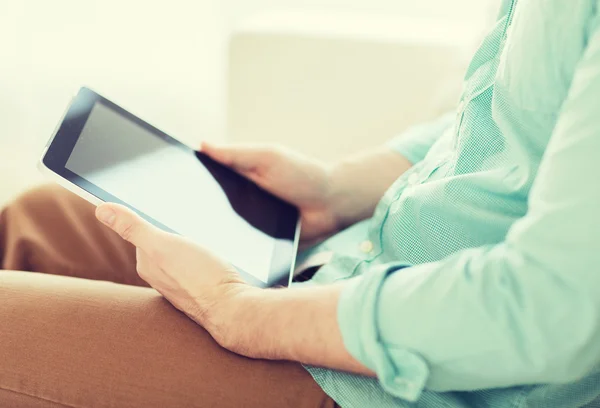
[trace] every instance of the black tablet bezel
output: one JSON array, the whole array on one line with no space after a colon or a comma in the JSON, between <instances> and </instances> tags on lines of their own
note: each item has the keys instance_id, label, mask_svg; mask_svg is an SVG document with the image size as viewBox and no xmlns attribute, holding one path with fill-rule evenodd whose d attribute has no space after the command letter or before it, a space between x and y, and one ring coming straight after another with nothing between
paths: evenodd
<instances>
[{"instance_id":1,"label":"black tablet bezel","mask_svg":"<svg viewBox=\"0 0 600 408\"><path fill-rule=\"evenodd\" d=\"M86 191L101 201L119 203L132 209L145 219L160 228L169 232L178 233L144 213L130 206L125 202L95 185L67 168L66 164L96 103L100 103L111 109L169 143L182 149L191 154L198 154L194 150L88 88L82 87L73 100L62 122L48 145L42 160L43 165L48 169L67 181ZM240 270L245 279L250 283L258 287L283 286L288 286L292 271L287 275L275 280L275 275L281 275L280 271L272 269L277 265L275 258L288 259L292 270L297 248L297 233L299 218L299 213L296 207L275 197L281 204L281 209L277 217L277 236L283 236L283 239L275 239L275 244L271 259L271 269L269 273L269 280L266 284L250 274ZM264 190L259 188L260 194L266 194L273 198L271 194Z\"/></svg>"}]
</instances>

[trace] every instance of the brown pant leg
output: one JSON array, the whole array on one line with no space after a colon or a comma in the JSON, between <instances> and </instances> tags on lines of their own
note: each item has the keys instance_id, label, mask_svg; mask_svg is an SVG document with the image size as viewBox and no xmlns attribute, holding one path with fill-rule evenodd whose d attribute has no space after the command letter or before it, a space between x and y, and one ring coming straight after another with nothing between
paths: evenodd
<instances>
[{"instance_id":1,"label":"brown pant leg","mask_svg":"<svg viewBox=\"0 0 600 408\"><path fill-rule=\"evenodd\" d=\"M245 407L249 408L314 407L334 407L333 403L299 364L248 359L227 351L217 345L206 331L175 309L152 289L76 278L24 272L1 272L0 280L0 407L14 408L45 407L116 407L120 408L137 407Z\"/></svg>"},{"instance_id":2,"label":"brown pant leg","mask_svg":"<svg viewBox=\"0 0 600 408\"><path fill-rule=\"evenodd\" d=\"M0 276L0 408L100 407L326 407L334 405L299 364L246 359L220 348L205 331L173 308L152 289L34 273L1 271ZM94 219L92 206L70 193L55 187L44 187L25 194L4 210L0 216L0 256L3 267L139 285L144 285L135 272L134 249Z\"/></svg>"},{"instance_id":3,"label":"brown pant leg","mask_svg":"<svg viewBox=\"0 0 600 408\"><path fill-rule=\"evenodd\" d=\"M0 253L1 269L40 272L136 285L146 286L145 282L138 277L135 268L135 249L112 231L98 222L94 215L94 206L72 193L58 186L50 185L31 190L18 198L4 209L0 215Z\"/></svg>"}]
</instances>

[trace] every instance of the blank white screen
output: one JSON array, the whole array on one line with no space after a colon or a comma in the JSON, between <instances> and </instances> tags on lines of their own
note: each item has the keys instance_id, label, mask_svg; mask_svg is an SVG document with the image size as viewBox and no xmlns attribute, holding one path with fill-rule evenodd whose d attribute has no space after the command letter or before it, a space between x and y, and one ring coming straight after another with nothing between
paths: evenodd
<instances>
[{"instance_id":1,"label":"blank white screen","mask_svg":"<svg viewBox=\"0 0 600 408\"><path fill-rule=\"evenodd\" d=\"M123 117L104 105L97 103L93 108L69 159L65 167L98 187L182 235L208 248L220 256L263 282L268 282L271 259L276 240L252 226L234 211L226 195L207 169L192 155L177 147L166 142L137 124Z\"/></svg>"}]
</instances>

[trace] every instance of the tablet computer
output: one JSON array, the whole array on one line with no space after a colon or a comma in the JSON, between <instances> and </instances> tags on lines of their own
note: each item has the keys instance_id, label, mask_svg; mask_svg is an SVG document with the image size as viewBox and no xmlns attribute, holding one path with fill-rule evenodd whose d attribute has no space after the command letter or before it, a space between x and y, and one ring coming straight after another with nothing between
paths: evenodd
<instances>
[{"instance_id":1,"label":"tablet computer","mask_svg":"<svg viewBox=\"0 0 600 408\"><path fill-rule=\"evenodd\" d=\"M120 203L132 209L145 219L163 230L182 235L202 245L233 264L248 283L261 287L290 284L299 238L299 214L297 208L269 193L241 175L178 141L88 88L82 88L75 97L44 150L39 165L40 169L64 187L96 205L102 202Z\"/></svg>"}]
</instances>

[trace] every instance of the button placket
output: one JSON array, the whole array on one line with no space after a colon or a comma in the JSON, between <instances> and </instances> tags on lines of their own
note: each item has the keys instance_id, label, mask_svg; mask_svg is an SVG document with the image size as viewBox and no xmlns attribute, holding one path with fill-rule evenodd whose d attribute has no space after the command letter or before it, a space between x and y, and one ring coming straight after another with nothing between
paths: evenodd
<instances>
[{"instance_id":1,"label":"button placket","mask_svg":"<svg viewBox=\"0 0 600 408\"><path fill-rule=\"evenodd\" d=\"M454 131L453 139L454 141L453 146L453 150L456 150L456 148L458 144L461 128L464 117L464 112L467 104L463 98L458 106L457 115Z\"/></svg>"}]
</instances>

